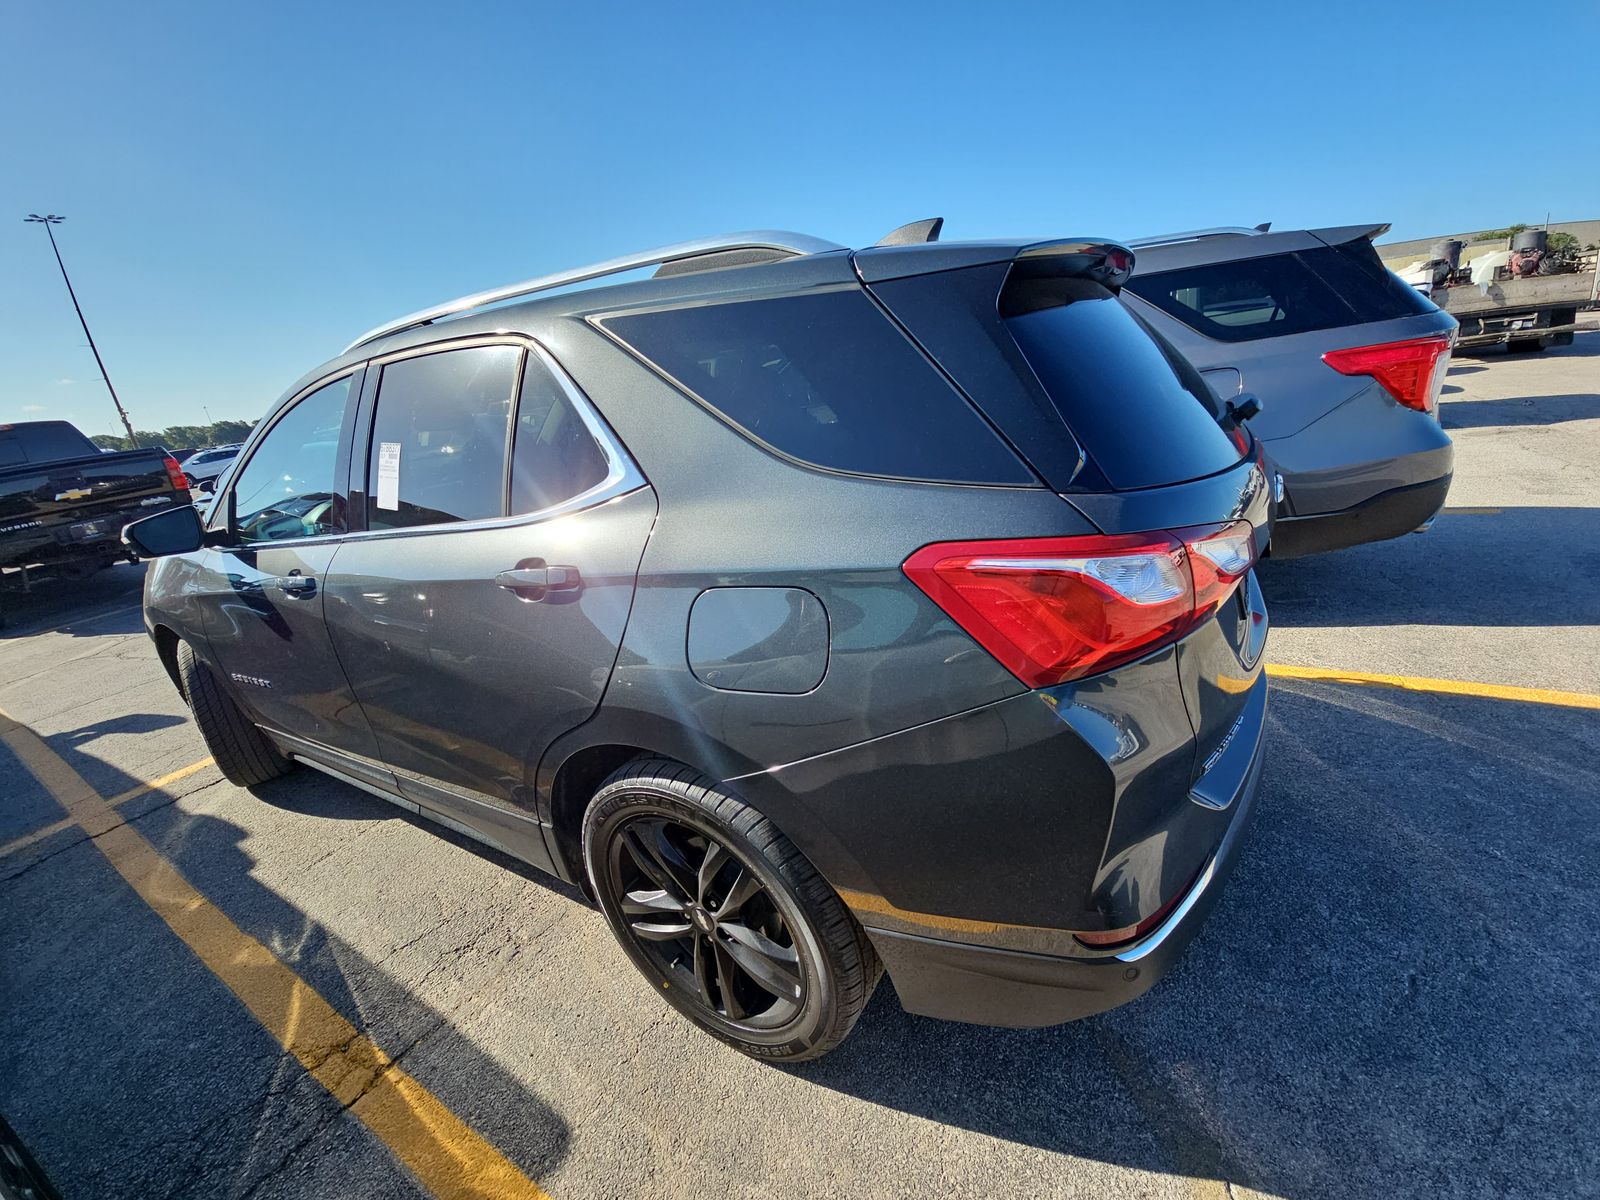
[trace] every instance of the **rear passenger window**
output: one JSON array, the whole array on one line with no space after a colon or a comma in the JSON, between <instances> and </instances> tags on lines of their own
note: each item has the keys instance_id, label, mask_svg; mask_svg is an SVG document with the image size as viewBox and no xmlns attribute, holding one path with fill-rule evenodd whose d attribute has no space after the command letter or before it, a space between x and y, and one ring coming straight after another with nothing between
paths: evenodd
<instances>
[{"instance_id":1,"label":"rear passenger window","mask_svg":"<svg viewBox=\"0 0 1600 1200\"><path fill-rule=\"evenodd\" d=\"M392 362L382 368L371 440L367 482L367 520L369 529L390 529L498 517L505 514L505 481L512 410L522 350L514 346L483 346L438 352Z\"/></svg>"},{"instance_id":2,"label":"rear passenger window","mask_svg":"<svg viewBox=\"0 0 1600 1200\"><path fill-rule=\"evenodd\" d=\"M682 308L606 318L603 325L708 407L755 440L804 463L853 473L921 480L1016 485L1035 484L1033 476L965 400L859 289Z\"/></svg>"},{"instance_id":3,"label":"rear passenger window","mask_svg":"<svg viewBox=\"0 0 1600 1200\"><path fill-rule=\"evenodd\" d=\"M1303 333L1425 313L1431 304L1384 269L1370 243L1363 238L1351 243L1305 251L1221 262L1133 277L1126 289L1201 333L1226 343Z\"/></svg>"},{"instance_id":4,"label":"rear passenger window","mask_svg":"<svg viewBox=\"0 0 1600 1200\"><path fill-rule=\"evenodd\" d=\"M592 489L607 478L610 468L606 456L558 380L537 354L530 353L525 368L515 430L511 487L511 511L518 514L536 512L562 503Z\"/></svg>"}]
</instances>

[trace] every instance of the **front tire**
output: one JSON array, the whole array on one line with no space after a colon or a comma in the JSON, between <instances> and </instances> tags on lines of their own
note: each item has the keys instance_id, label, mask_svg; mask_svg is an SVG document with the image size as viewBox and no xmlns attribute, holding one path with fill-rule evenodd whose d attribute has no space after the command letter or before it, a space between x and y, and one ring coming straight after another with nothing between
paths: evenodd
<instances>
[{"instance_id":1,"label":"front tire","mask_svg":"<svg viewBox=\"0 0 1600 1200\"><path fill-rule=\"evenodd\" d=\"M282 754L248 718L222 687L214 675L185 642L179 645L177 661L181 690L190 707L201 735L223 775L231 782L242 787L253 787L288 773L294 764Z\"/></svg>"},{"instance_id":2,"label":"front tire","mask_svg":"<svg viewBox=\"0 0 1600 1200\"><path fill-rule=\"evenodd\" d=\"M841 900L792 843L761 814L692 769L660 758L633 761L613 773L591 801L583 823L583 854L594 893L619 943L658 993L703 1030L748 1055L762 1060L795 1062L818 1058L839 1044L858 1020L882 972L866 936Z\"/></svg>"}]
</instances>

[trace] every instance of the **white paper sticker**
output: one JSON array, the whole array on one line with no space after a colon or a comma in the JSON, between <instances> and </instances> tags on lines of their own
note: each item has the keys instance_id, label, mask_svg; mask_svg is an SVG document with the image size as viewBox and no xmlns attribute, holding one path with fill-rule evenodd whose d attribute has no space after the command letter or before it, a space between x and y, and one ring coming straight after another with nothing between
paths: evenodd
<instances>
[{"instance_id":1,"label":"white paper sticker","mask_svg":"<svg viewBox=\"0 0 1600 1200\"><path fill-rule=\"evenodd\" d=\"M381 442L379 452L376 502L378 509L399 510L399 491L401 443L389 442Z\"/></svg>"}]
</instances>

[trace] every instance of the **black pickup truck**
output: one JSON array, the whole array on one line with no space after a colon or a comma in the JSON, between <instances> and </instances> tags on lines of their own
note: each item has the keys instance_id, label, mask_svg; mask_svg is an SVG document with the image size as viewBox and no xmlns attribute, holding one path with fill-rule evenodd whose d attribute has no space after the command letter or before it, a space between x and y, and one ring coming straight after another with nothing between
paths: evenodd
<instances>
[{"instance_id":1,"label":"black pickup truck","mask_svg":"<svg viewBox=\"0 0 1600 1200\"><path fill-rule=\"evenodd\" d=\"M112 453L101 452L85 435L64 420L0 424L0 588L22 586L41 575L83 575L128 558L119 536L123 525L164 508L190 503L190 495L182 468L164 449L142 449Z\"/></svg>"}]
</instances>

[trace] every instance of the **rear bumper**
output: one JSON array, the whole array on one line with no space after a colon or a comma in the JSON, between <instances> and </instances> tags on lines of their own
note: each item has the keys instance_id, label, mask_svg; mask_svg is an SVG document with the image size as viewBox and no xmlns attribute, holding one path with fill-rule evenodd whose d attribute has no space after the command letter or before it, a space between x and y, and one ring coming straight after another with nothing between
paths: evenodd
<instances>
[{"instance_id":1,"label":"rear bumper","mask_svg":"<svg viewBox=\"0 0 1600 1200\"><path fill-rule=\"evenodd\" d=\"M1341 511L1300 517L1280 515L1275 525L1270 551L1274 558L1288 558L1320 553L1398 537L1425 527L1445 504L1452 478L1448 473L1440 478L1389 490Z\"/></svg>"},{"instance_id":2,"label":"rear bumper","mask_svg":"<svg viewBox=\"0 0 1600 1200\"><path fill-rule=\"evenodd\" d=\"M950 1020L1007 1027L1040 1027L1080 1019L1134 1000L1152 987L1177 960L1215 904L1235 864L1251 820L1262 767L1262 738L1257 730L1247 768L1229 807L1232 820L1215 852L1181 902L1157 929L1131 946L1089 957L1064 957L952 941L869 927L866 931L891 978L902 1006L910 1013Z\"/></svg>"}]
</instances>

